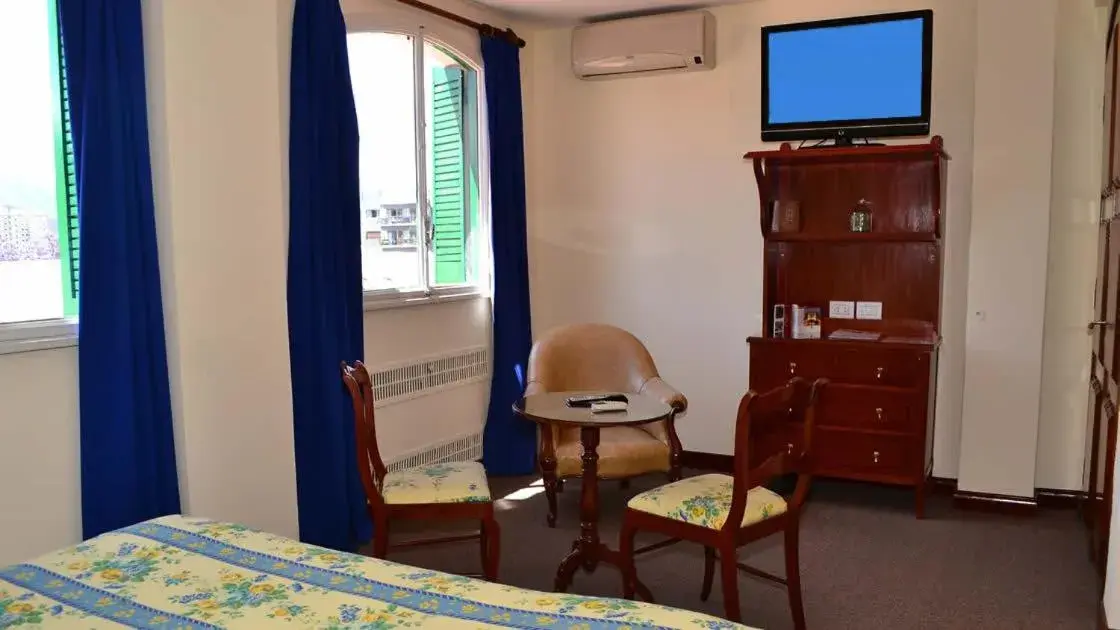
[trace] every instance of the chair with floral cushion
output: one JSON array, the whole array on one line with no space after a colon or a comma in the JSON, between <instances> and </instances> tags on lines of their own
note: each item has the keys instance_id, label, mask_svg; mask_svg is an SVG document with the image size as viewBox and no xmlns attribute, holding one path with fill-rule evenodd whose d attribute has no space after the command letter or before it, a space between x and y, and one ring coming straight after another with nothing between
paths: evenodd
<instances>
[{"instance_id":1,"label":"chair with floral cushion","mask_svg":"<svg viewBox=\"0 0 1120 630\"><path fill-rule=\"evenodd\" d=\"M739 570L786 586L795 629L804 630L805 620L801 597L798 552L799 517L811 482L813 426L817 399L828 381L819 379L811 384L796 377L783 386L762 394L750 391L740 400L735 429L733 475L709 474L691 477L639 494L628 502L620 535L625 597L633 598L637 583L634 542L638 530L667 535L669 540L646 547L642 552L686 539L705 546L705 571L700 598L706 601L711 591L717 554L720 563L725 615L731 621L740 622L737 576ZM738 562L737 548L778 532L784 533L786 578L781 578ZM789 501L763 486L773 478L796 472L798 482ZM794 454L794 444L800 442L800 449ZM752 468L754 460L762 463Z\"/></svg>"},{"instance_id":2,"label":"chair with floral cushion","mask_svg":"<svg viewBox=\"0 0 1120 630\"><path fill-rule=\"evenodd\" d=\"M497 581L500 549L500 528L494 517L494 510L485 470L479 462L458 462L429 465L389 472L380 456L376 438L373 391L370 376L364 365L359 361L351 366L343 362L341 366L342 375L353 404L360 475L366 497L367 510L374 525L373 557L384 558L390 547L396 548L479 539L484 579ZM421 539L389 544L390 525L393 520L478 520L481 524L480 532L464 535Z\"/></svg>"}]
</instances>

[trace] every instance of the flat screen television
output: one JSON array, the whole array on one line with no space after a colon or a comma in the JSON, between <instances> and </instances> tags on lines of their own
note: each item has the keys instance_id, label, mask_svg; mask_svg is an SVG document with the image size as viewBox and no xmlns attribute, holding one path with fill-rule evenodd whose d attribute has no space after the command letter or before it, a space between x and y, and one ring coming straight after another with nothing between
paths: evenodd
<instances>
[{"instance_id":1,"label":"flat screen television","mask_svg":"<svg viewBox=\"0 0 1120 630\"><path fill-rule=\"evenodd\" d=\"M929 134L932 36L932 10L922 10L802 23L767 26L762 29L762 140L767 141L796 140L835 140L837 144L850 144L852 140L891 136L920 136Z\"/></svg>"}]
</instances>

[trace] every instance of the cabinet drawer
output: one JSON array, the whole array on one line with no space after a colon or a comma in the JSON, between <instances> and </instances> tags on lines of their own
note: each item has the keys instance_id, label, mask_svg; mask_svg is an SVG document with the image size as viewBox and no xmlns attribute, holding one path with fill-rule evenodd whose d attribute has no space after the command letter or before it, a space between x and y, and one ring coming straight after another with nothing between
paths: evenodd
<instances>
[{"instance_id":1,"label":"cabinet drawer","mask_svg":"<svg viewBox=\"0 0 1120 630\"><path fill-rule=\"evenodd\" d=\"M850 386L830 384L823 392L819 402L817 420L818 426L827 426L901 432L920 435L922 430L922 415L913 407L917 396L906 392L872 387Z\"/></svg>"},{"instance_id":2,"label":"cabinet drawer","mask_svg":"<svg viewBox=\"0 0 1120 630\"><path fill-rule=\"evenodd\" d=\"M898 349L875 348L870 344L855 344L848 346L834 343L795 342L752 343L750 347L750 360L751 388L761 392L781 385L796 375L810 380L820 377L830 378L831 383L923 389L929 382L929 356L927 352Z\"/></svg>"},{"instance_id":3,"label":"cabinet drawer","mask_svg":"<svg viewBox=\"0 0 1120 630\"><path fill-rule=\"evenodd\" d=\"M872 479L879 478L889 481L897 481L921 479L923 454L920 441L909 437L868 434L850 431L838 431L821 428L816 433L813 445L818 472L824 475Z\"/></svg>"},{"instance_id":4,"label":"cabinet drawer","mask_svg":"<svg viewBox=\"0 0 1120 630\"><path fill-rule=\"evenodd\" d=\"M862 347L836 350L834 382L914 388L922 387L928 380L928 361L925 354L900 350L885 350Z\"/></svg>"},{"instance_id":5,"label":"cabinet drawer","mask_svg":"<svg viewBox=\"0 0 1120 630\"><path fill-rule=\"evenodd\" d=\"M759 435L753 435L748 449L749 457L749 465L752 469L766 461L770 457L780 452L784 452L791 455L800 453L802 447L804 434L804 425L799 422L791 422L778 429Z\"/></svg>"},{"instance_id":6,"label":"cabinet drawer","mask_svg":"<svg viewBox=\"0 0 1120 630\"><path fill-rule=\"evenodd\" d=\"M750 363L751 389L761 392L783 385L796 375L811 380L820 377L829 377L834 370L834 356L831 352L823 351L818 347L803 346L799 347L789 344L752 344L750 351Z\"/></svg>"}]
</instances>

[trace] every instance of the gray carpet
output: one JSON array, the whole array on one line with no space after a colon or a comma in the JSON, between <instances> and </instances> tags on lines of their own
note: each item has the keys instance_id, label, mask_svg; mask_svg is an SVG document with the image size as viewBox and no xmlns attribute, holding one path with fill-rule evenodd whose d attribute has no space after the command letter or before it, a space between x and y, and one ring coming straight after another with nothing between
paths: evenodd
<instances>
[{"instance_id":1,"label":"gray carpet","mask_svg":"<svg viewBox=\"0 0 1120 630\"><path fill-rule=\"evenodd\" d=\"M859 483L817 482L802 523L801 546L802 584L809 630L943 629L948 630L1093 630L1098 598L1094 571L1088 561L1084 530L1073 510L1044 510L1029 518L954 511L947 496L931 498L926 521L913 518L911 492ZM578 533L579 483L570 481L561 495L557 528L545 526L546 502L543 493L500 503L498 517L502 527L501 582L543 591L551 591L556 567ZM722 599L718 576L708 603L698 599L704 558L700 547L683 543L638 557L638 573L660 604L721 615ZM791 629L785 591L741 573L740 590L744 623L769 630ZM438 570L471 573L479 571L477 544L466 543L392 552L390 560ZM631 495L664 482L662 477L652 476L637 480L626 491L615 482L601 484L601 536L615 548L622 510ZM610 597L621 595L620 575L609 565L591 573L577 572L571 592ZM779 536L740 549L740 560L778 574L784 570ZM494 497L503 497L529 485L535 478L491 480Z\"/></svg>"}]
</instances>

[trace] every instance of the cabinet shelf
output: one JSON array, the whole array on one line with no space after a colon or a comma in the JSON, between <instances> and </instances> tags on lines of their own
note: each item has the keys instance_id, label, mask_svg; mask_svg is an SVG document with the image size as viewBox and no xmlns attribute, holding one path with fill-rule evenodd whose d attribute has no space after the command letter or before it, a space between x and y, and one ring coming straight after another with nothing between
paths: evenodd
<instances>
[{"instance_id":1,"label":"cabinet shelf","mask_svg":"<svg viewBox=\"0 0 1120 630\"><path fill-rule=\"evenodd\" d=\"M930 232L886 232L817 234L797 232L771 232L765 236L766 240L776 242L808 242L831 243L872 243L876 242L891 243L920 242L936 242L940 240L937 234Z\"/></svg>"},{"instance_id":2,"label":"cabinet shelf","mask_svg":"<svg viewBox=\"0 0 1120 630\"><path fill-rule=\"evenodd\" d=\"M940 346L940 337L911 342L893 341L889 335L885 335L879 339L875 340L855 339L830 339L826 338L814 339L802 339L752 336L747 339L748 344L777 344L810 347L830 347L853 348L859 347L927 350Z\"/></svg>"}]
</instances>

